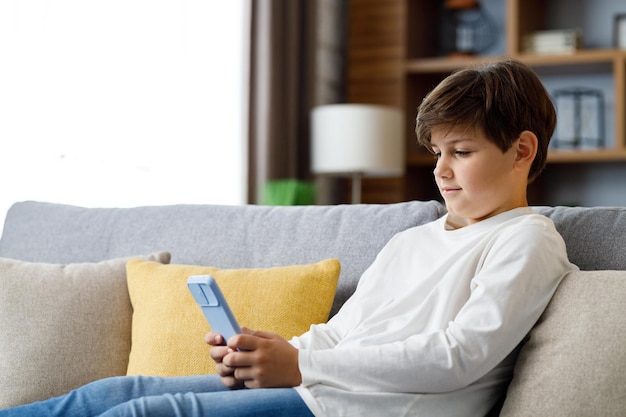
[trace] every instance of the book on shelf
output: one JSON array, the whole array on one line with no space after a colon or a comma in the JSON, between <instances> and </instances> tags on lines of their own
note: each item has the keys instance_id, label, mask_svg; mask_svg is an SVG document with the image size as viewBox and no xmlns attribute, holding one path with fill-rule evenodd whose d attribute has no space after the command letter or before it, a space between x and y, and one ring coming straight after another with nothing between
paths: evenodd
<instances>
[{"instance_id":1,"label":"book on shelf","mask_svg":"<svg viewBox=\"0 0 626 417\"><path fill-rule=\"evenodd\" d=\"M582 41L582 35L579 29L569 29L565 30L559 30L537 31L524 36L523 41L524 50L526 53L545 54L560 54L573 53L581 47Z\"/></svg>"}]
</instances>

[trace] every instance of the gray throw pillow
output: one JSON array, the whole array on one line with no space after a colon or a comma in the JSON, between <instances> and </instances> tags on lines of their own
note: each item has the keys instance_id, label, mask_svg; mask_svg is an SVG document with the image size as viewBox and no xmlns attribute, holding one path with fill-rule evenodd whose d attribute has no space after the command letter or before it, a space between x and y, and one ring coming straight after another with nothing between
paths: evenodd
<instances>
[{"instance_id":1,"label":"gray throw pillow","mask_svg":"<svg viewBox=\"0 0 626 417\"><path fill-rule=\"evenodd\" d=\"M45 263L33 263L0 257L0 409L57 396L86 383L105 377L125 374L130 351L132 310L127 289L125 266L129 259L141 259L169 263L170 255L167 251L146 256L122 258L95 263L81 263L64 265Z\"/></svg>"},{"instance_id":2,"label":"gray throw pillow","mask_svg":"<svg viewBox=\"0 0 626 417\"><path fill-rule=\"evenodd\" d=\"M626 271L581 271L571 273L565 277L542 317L530 333L528 340L521 351L500 417L544 416L557 417L588 416L624 416L626 408L625 382L626 374L626 285Z\"/></svg>"}]
</instances>

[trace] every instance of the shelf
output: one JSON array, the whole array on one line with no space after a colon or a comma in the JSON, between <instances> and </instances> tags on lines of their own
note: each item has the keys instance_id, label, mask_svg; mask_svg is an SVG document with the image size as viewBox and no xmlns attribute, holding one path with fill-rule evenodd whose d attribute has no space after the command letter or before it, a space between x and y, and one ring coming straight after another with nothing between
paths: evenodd
<instances>
[{"instance_id":1,"label":"shelf","mask_svg":"<svg viewBox=\"0 0 626 417\"><path fill-rule=\"evenodd\" d=\"M625 82L624 77L621 73L626 66L626 51L618 49L608 48L604 49L583 49L570 54L513 54L511 58L517 59L533 67L540 74L547 75L552 74L557 75L603 72L611 73L616 83L616 88L619 92ZM407 76L416 75L436 75L442 78L449 73L462 68L507 59L507 56L473 56L471 57L438 57L413 59L405 62L405 71ZM551 150L548 156L548 164L589 163L614 162L626 162L626 149L621 146L624 128L618 119L616 140L618 144L615 148L596 150ZM434 165L432 157L425 153L414 153L407 158L408 165L425 167ZM616 114L622 114L623 103L620 102Z\"/></svg>"},{"instance_id":2,"label":"shelf","mask_svg":"<svg viewBox=\"0 0 626 417\"><path fill-rule=\"evenodd\" d=\"M626 161L626 150L621 150L604 149L602 150L558 150L550 151L548 155L548 163L574 163L613 162Z\"/></svg>"},{"instance_id":3,"label":"shelf","mask_svg":"<svg viewBox=\"0 0 626 417\"><path fill-rule=\"evenodd\" d=\"M617 60L626 60L626 51L615 49L593 49L591 50L580 50L574 53L568 54L523 54L508 56L488 56L454 57L450 58L446 57L421 58L408 60L405 65L405 71L408 73L420 74L421 73L445 73L460 69L464 67L492 62L510 58L516 59L534 67L585 66L583 65L595 66L605 64L610 64Z\"/></svg>"},{"instance_id":4,"label":"shelf","mask_svg":"<svg viewBox=\"0 0 626 417\"><path fill-rule=\"evenodd\" d=\"M468 66L479 65L488 62L492 62L508 58L503 56L478 56L474 57L455 57L451 58L443 57L427 58L413 59L406 62L405 67L405 71L408 73L418 74L439 73L446 73L460 69Z\"/></svg>"},{"instance_id":5,"label":"shelf","mask_svg":"<svg viewBox=\"0 0 626 417\"><path fill-rule=\"evenodd\" d=\"M526 34L536 31L582 26L582 30L604 24L613 24L613 20L587 15L573 9L584 9L579 1L557 0L485 0L486 7L490 6L501 29L501 38L489 55L471 56L438 56L438 40L440 36L438 21L445 0L351 0L350 8L359 12L351 14L360 18L351 20L351 31L348 102L392 105L404 109L406 117L407 169L404 187L388 187L390 199L427 199L439 196L435 190L413 186L423 183L422 179L435 165L435 159L426 152L416 149L414 127L415 113L423 99L437 84L452 72L468 67L509 59L516 59L532 67L551 89L566 84L588 84L605 90L606 143L608 147L598 150L550 150L547 163L557 172L565 172L578 164L582 170L588 165L619 163L626 169L626 50L612 48L612 28L602 28L602 38L591 36L585 45L594 45L571 53L557 54L532 54L523 52L523 39ZM602 7L606 16L621 12L617 3L605 1ZM537 189L553 187L551 182L539 180ZM552 193L547 191L538 198L552 198ZM585 0L584 5L597 4L591 0ZM371 32L373 26L382 29ZM593 25L587 23L590 19L595 20Z\"/></svg>"},{"instance_id":6,"label":"shelf","mask_svg":"<svg viewBox=\"0 0 626 417\"><path fill-rule=\"evenodd\" d=\"M573 65L592 64L600 62L612 62L617 59L622 59L626 58L626 51L617 49L582 49L570 54L530 54L526 53L517 55L517 59L534 66L546 66Z\"/></svg>"}]
</instances>

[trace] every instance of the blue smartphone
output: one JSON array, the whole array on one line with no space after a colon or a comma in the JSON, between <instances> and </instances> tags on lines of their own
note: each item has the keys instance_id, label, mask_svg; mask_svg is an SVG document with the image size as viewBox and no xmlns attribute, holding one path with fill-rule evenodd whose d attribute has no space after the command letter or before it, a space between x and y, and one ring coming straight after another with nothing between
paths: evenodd
<instances>
[{"instance_id":1,"label":"blue smartphone","mask_svg":"<svg viewBox=\"0 0 626 417\"><path fill-rule=\"evenodd\" d=\"M218 285L214 278L209 275L195 275L188 278L187 285L193 296L200 307L213 332L221 334L225 341L235 334L240 334L241 330Z\"/></svg>"}]
</instances>

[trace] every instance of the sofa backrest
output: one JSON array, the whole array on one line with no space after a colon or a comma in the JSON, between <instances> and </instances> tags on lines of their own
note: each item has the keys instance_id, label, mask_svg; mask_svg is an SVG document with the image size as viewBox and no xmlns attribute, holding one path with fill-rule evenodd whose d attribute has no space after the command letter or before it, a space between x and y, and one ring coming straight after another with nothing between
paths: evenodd
<instances>
[{"instance_id":1,"label":"sofa backrest","mask_svg":"<svg viewBox=\"0 0 626 417\"><path fill-rule=\"evenodd\" d=\"M546 215L553 220L557 229L564 238L567 248L569 259L583 270L626 270L626 207L560 207L535 207L536 212Z\"/></svg>"},{"instance_id":2,"label":"sofa backrest","mask_svg":"<svg viewBox=\"0 0 626 417\"><path fill-rule=\"evenodd\" d=\"M259 206L181 205L126 208L88 208L37 202L22 202L14 204L8 211L0 244L0 256L34 262L66 263L91 262L127 256L141 255L165 250L172 253L172 263L205 265L226 268L265 267L316 262L328 258L339 258L342 268L332 315L352 293L363 271L370 265L381 248L396 232L434 220L446 211L439 202L411 202L381 205L296 206L290 207Z\"/></svg>"},{"instance_id":3,"label":"sofa backrest","mask_svg":"<svg viewBox=\"0 0 626 417\"><path fill-rule=\"evenodd\" d=\"M90 262L126 256L141 255L163 250L171 251L173 263L208 265L227 268L263 267L314 262L331 257L339 258L342 264L339 286L332 313L351 295L361 274L371 263L382 246L397 232L436 219L445 213L445 209L439 202L412 202L378 205L303 206L285 207L259 206L182 205L123 208L88 208L37 202L20 202L12 206L7 215L0 244L0 256L28 261L59 263ZM571 261L584 270L626 269L626 208L610 207L535 207L536 211L552 218L565 241Z\"/></svg>"}]
</instances>

